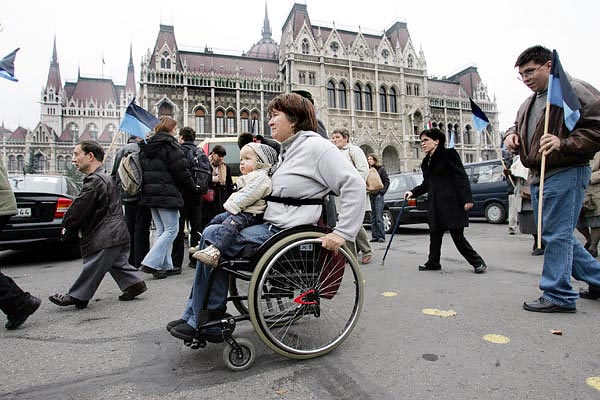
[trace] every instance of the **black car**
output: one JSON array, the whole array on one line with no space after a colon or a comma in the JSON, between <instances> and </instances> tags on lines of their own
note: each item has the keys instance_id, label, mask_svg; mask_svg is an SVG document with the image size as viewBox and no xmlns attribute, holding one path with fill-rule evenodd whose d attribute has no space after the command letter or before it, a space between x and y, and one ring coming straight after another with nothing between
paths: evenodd
<instances>
[{"instance_id":1,"label":"black car","mask_svg":"<svg viewBox=\"0 0 600 400\"><path fill-rule=\"evenodd\" d=\"M388 190L384 196L384 206L383 217L384 229L386 233L391 233L404 201L403 197L405 193L421 183L423 179L421 173L396 173L389 175L390 183ZM415 199L408 200L400 219L400 224L415 224L428 222L428 198L426 194ZM370 225L370 213L368 210L365 214L364 225Z\"/></svg>"},{"instance_id":2,"label":"black car","mask_svg":"<svg viewBox=\"0 0 600 400\"><path fill-rule=\"evenodd\" d=\"M29 174L9 176L8 178L16 197L18 211L17 215L11 217L5 227L0 233L0 250L13 249L23 249L42 246L61 246L60 250L65 257L74 258L80 256L79 245L77 238L65 243L59 241L63 216L79 193L81 188L75 181L68 177L60 175L50 175Z\"/></svg>"},{"instance_id":3,"label":"black car","mask_svg":"<svg viewBox=\"0 0 600 400\"><path fill-rule=\"evenodd\" d=\"M503 166L501 160L497 159L475 163L465 164L464 167L469 179L474 205L469 212L469 217L485 217L487 222L497 224L502 224L507 220L509 206L508 201L509 184L503 173Z\"/></svg>"}]
</instances>

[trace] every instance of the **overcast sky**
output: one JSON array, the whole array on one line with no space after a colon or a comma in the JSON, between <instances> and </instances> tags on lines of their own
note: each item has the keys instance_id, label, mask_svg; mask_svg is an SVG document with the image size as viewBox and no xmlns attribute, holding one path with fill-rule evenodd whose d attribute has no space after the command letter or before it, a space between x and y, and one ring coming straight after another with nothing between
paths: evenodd
<instances>
[{"instance_id":1,"label":"overcast sky","mask_svg":"<svg viewBox=\"0 0 600 400\"><path fill-rule=\"evenodd\" d=\"M0 15L0 58L20 46L15 65L18 83L0 79L0 118L6 128L13 129L20 125L33 130L40 118L40 92L46 82L55 37L63 82L76 80L79 67L82 76L111 77L116 84L125 84L130 42L133 47L133 56L137 83L139 79L141 57L154 46L161 22L174 25L179 48L201 50L207 46L218 52L241 54L261 38L265 0L195 1L165 0L127 1L104 0L99 2L62 0L48 1L19 0L3 2ZM430 76L450 75L468 65L476 65L491 97L496 97L500 113L500 130L510 127L518 106L530 92L517 78L513 63L520 52L531 45L541 44L558 51L564 68L567 72L600 88L600 53L598 49L600 2L589 0L553 0L539 1L507 0L491 2L471 0L423 0L419 1L371 0L361 2L342 0L305 0L312 23L357 30L359 25L364 32L379 33L398 20L407 22L415 48L424 50ZM282 25L295 1L289 0L269 0L267 6L274 39L279 43ZM102 54L106 63L102 67Z\"/></svg>"}]
</instances>

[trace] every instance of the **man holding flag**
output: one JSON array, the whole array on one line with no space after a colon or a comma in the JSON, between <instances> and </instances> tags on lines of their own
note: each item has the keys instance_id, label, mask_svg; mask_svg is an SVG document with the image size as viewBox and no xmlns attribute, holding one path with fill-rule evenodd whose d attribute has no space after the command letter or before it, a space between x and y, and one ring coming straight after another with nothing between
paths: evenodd
<instances>
[{"instance_id":1,"label":"man holding flag","mask_svg":"<svg viewBox=\"0 0 600 400\"><path fill-rule=\"evenodd\" d=\"M541 216L541 236L545 246L544 262L540 285L543 295L537 299L523 304L525 311L575 313L578 294L571 286L571 277L589 283L589 288L578 293L583 298L600 299L600 263L589 254L574 236L574 231L590 176L589 161L600 148L600 92L584 81L572 79L564 73L557 54L541 46L533 46L523 51L517 59L518 77L534 93L521 106L517 114L514 131L510 131L504 141L507 148L519 151L521 162L532 171L531 192L536 218ZM544 200L538 203L540 197Z\"/></svg>"}]
</instances>

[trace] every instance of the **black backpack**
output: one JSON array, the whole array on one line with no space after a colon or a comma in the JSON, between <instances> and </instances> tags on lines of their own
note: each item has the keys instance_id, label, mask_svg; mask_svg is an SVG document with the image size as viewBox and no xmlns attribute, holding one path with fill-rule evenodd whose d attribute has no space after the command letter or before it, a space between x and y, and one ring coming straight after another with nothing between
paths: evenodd
<instances>
[{"instance_id":1,"label":"black backpack","mask_svg":"<svg viewBox=\"0 0 600 400\"><path fill-rule=\"evenodd\" d=\"M201 194L207 193L212 179L212 169L207 155L201 150L196 147L190 148L186 155L190 171L193 179Z\"/></svg>"}]
</instances>

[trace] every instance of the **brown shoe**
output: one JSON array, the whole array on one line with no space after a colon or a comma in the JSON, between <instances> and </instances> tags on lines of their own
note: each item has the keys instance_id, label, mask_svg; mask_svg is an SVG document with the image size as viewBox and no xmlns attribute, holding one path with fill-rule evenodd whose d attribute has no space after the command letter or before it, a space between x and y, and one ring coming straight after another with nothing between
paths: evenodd
<instances>
[{"instance_id":1,"label":"brown shoe","mask_svg":"<svg viewBox=\"0 0 600 400\"><path fill-rule=\"evenodd\" d=\"M59 306L66 306L75 305L79 309L83 309L87 307L89 301L80 300L70 296L69 294L54 294L48 298L51 302Z\"/></svg>"},{"instance_id":2,"label":"brown shoe","mask_svg":"<svg viewBox=\"0 0 600 400\"><path fill-rule=\"evenodd\" d=\"M132 300L139 295L147 291L147 287L144 281L140 281L126 288L123 292L118 298L121 301L128 301Z\"/></svg>"}]
</instances>

